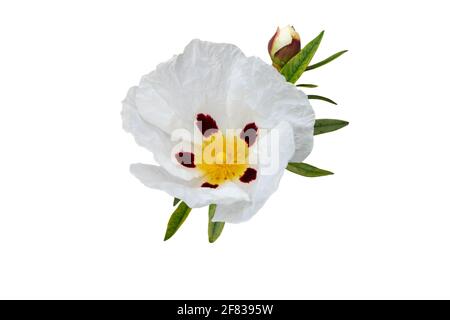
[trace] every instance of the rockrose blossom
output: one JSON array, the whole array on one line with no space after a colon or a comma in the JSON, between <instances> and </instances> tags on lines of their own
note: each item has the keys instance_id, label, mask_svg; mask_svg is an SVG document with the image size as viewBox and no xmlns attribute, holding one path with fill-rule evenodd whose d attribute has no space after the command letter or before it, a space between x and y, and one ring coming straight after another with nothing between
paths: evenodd
<instances>
[{"instance_id":1,"label":"rockrose blossom","mask_svg":"<svg viewBox=\"0 0 450 320\"><path fill-rule=\"evenodd\" d=\"M136 164L131 165L130 172L148 187L162 190L182 200L191 208L201 207L213 204L217 205L213 221L238 223L249 219L258 211L277 188L288 162L302 162L311 152L313 145L314 113L306 95L284 79L275 68L256 57L246 57L238 47L230 44L222 44L193 40L188 44L183 53L157 66L156 70L142 77L139 85L131 88L123 102L122 116L124 129L134 136L137 143L151 151L158 165ZM261 146L269 146L266 158L272 159L269 171L263 168ZM190 139L179 132L188 133L193 137L198 135L201 139Z\"/></svg>"}]
</instances>

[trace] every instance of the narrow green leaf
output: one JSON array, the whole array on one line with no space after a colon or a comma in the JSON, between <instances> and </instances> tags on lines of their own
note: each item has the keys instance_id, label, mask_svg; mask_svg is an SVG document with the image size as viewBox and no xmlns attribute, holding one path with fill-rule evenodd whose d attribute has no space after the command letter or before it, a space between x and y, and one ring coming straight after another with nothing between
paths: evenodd
<instances>
[{"instance_id":1,"label":"narrow green leaf","mask_svg":"<svg viewBox=\"0 0 450 320\"><path fill-rule=\"evenodd\" d=\"M214 203L209 206L209 210L208 215L209 213L208 233L209 243L213 243L218 239L222 232L225 225L225 223L223 222L212 222L212 218L214 217L216 206Z\"/></svg>"},{"instance_id":2,"label":"narrow green leaf","mask_svg":"<svg viewBox=\"0 0 450 320\"><path fill-rule=\"evenodd\" d=\"M287 170L300 175L307 177L318 177L330 175L333 175L333 173L329 171L321 169L318 168L305 163L289 163L287 167Z\"/></svg>"},{"instance_id":3,"label":"narrow green leaf","mask_svg":"<svg viewBox=\"0 0 450 320\"><path fill-rule=\"evenodd\" d=\"M179 202L181 200L175 197L173 201L173 206L177 205Z\"/></svg>"},{"instance_id":4,"label":"narrow green leaf","mask_svg":"<svg viewBox=\"0 0 450 320\"><path fill-rule=\"evenodd\" d=\"M312 88L317 88L318 86L319 85L309 84L299 84L295 86L299 87Z\"/></svg>"},{"instance_id":5,"label":"narrow green leaf","mask_svg":"<svg viewBox=\"0 0 450 320\"><path fill-rule=\"evenodd\" d=\"M308 99L314 100L313 99L325 101L335 105L337 105L337 103L330 99L322 96L316 95L308 95Z\"/></svg>"},{"instance_id":6,"label":"narrow green leaf","mask_svg":"<svg viewBox=\"0 0 450 320\"><path fill-rule=\"evenodd\" d=\"M280 70L281 74L285 76L286 80L291 83L295 83L300 77L307 68L317 50L324 35L324 30L319 35L305 46L300 52L287 62L285 66Z\"/></svg>"},{"instance_id":7,"label":"narrow green leaf","mask_svg":"<svg viewBox=\"0 0 450 320\"><path fill-rule=\"evenodd\" d=\"M345 53L349 51L347 50L343 50L345 51L341 51L331 56L326 59L315 64L311 65L306 68L306 71L312 70L320 67L336 59Z\"/></svg>"},{"instance_id":8,"label":"narrow green leaf","mask_svg":"<svg viewBox=\"0 0 450 320\"><path fill-rule=\"evenodd\" d=\"M169 239L174 235L184 222L188 216L191 210L191 208L187 206L188 205L183 202L181 202L172 214L169 220L164 240L165 241Z\"/></svg>"},{"instance_id":9,"label":"narrow green leaf","mask_svg":"<svg viewBox=\"0 0 450 320\"><path fill-rule=\"evenodd\" d=\"M333 119L317 119L314 126L314 135L317 135L335 131L344 127L348 125L350 123L349 122L341 120Z\"/></svg>"}]
</instances>

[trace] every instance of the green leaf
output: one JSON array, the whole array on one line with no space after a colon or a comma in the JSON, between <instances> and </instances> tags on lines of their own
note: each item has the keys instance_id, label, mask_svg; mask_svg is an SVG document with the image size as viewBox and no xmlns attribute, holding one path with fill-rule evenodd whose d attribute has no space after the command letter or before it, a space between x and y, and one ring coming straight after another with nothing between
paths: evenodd
<instances>
[{"instance_id":1,"label":"green leaf","mask_svg":"<svg viewBox=\"0 0 450 320\"><path fill-rule=\"evenodd\" d=\"M209 213L208 233L209 243L213 243L218 239L222 232L225 225L225 223L223 222L212 222L212 220L214 216L216 208L216 204L212 204L209 206L209 210L208 215Z\"/></svg>"},{"instance_id":2,"label":"green leaf","mask_svg":"<svg viewBox=\"0 0 450 320\"><path fill-rule=\"evenodd\" d=\"M337 103L330 99L322 96L316 95L308 95L308 99L314 100L313 99L325 101L335 105L337 105Z\"/></svg>"},{"instance_id":3,"label":"green leaf","mask_svg":"<svg viewBox=\"0 0 450 320\"><path fill-rule=\"evenodd\" d=\"M181 200L175 197L173 201L173 206L177 205L180 201Z\"/></svg>"},{"instance_id":4,"label":"green leaf","mask_svg":"<svg viewBox=\"0 0 450 320\"><path fill-rule=\"evenodd\" d=\"M188 216L191 210L191 208L187 206L188 205L183 202L181 202L172 214L169 220L164 240L165 241L169 239L174 235L184 222Z\"/></svg>"},{"instance_id":5,"label":"green leaf","mask_svg":"<svg viewBox=\"0 0 450 320\"><path fill-rule=\"evenodd\" d=\"M287 170L300 175L307 177L318 177L330 175L333 175L333 173L329 171L321 169L318 168L305 163L289 163L287 167Z\"/></svg>"},{"instance_id":6,"label":"green leaf","mask_svg":"<svg viewBox=\"0 0 450 320\"><path fill-rule=\"evenodd\" d=\"M311 65L306 68L306 71L312 70L320 67L336 59L345 53L349 51L347 50L343 50L345 51L341 51L331 56L326 59L315 64Z\"/></svg>"},{"instance_id":7,"label":"green leaf","mask_svg":"<svg viewBox=\"0 0 450 320\"><path fill-rule=\"evenodd\" d=\"M309 84L299 84L295 86L299 87L312 88L317 88L318 86L319 85Z\"/></svg>"},{"instance_id":8,"label":"green leaf","mask_svg":"<svg viewBox=\"0 0 450 320\"><path fill-rule=\"evenodd\" d=\"M307 68L319 46L324 34L323 30L319 35L305 46L300 52L287 62L285 66L280 70L281 74L285 76L286 80L291 83L295 83L300 77Z\"/></svg>"},{"instance_id":9,"label":"green leaf","mask_svg":"<svg viewBox=\"0 0 450 320\"><path fill-rule=\"evenodd\" d=\"M314 135L318 135L338 130L348 125L350 123L349 122L341 120L333 119L317 119L314 126Z\"/></svg>"}]
</instances>

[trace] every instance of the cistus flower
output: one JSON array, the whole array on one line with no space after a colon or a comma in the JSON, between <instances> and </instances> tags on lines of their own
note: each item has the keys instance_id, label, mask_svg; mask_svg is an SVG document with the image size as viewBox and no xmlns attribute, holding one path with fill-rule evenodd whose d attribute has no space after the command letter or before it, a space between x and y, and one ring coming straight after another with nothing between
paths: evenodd
<instances>
[{"instance_id":1,"label":"cistus flower","mask_svg":"<svg viewBox=\"0 0 450 320\"><path fill-rule=\"evenodd\" d=\"M295 31L294 27L288 25L283 28L277 28L277 30L273 36L270 40L268 44L268 50L273 63L273 66L279 70L292 58L301 51L301 43L299 34Z\"/></svg>"},{"instance_id":2,"label":"cistus flower","mask_svg":"<svg viewBox=\"0 0 450 320\"><path fill-rule=\"evenodd\" d=\"M123 103L122 117L124 129L133 134L138 144L150 150L159 165L133 164L129 170L148 187L160 189L183 201L191 208L201 207L213 204L217 205L213 221L219 221L235 223L247 220L255 214L277 188L288 162L302 162L312 150L315 117L308 99L305 94L286 81L274 68L255 57L246 57L237 46L229 44L222 44L193 40L188 44L183 53L157 66L156 70L142 77L139 85L131 88ZM278 144L278 148L271 148L267 156L271 161L271 170L265 170L260 156L262 152L258 145ZM200 139L192 140L187 137L174 138L174 133L181 131L192 136L199 135ZM217 144L220 148L210 148Z\"/></svg>"}]
</instances>

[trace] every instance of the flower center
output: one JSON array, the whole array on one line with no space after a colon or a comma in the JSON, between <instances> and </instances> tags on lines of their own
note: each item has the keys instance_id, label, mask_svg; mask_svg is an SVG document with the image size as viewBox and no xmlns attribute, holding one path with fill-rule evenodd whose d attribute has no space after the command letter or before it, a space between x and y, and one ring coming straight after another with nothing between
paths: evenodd
<instances>
[{"instance_id":1,"label":"flower center","mask_svg":"<svg viewBox=\"0 0 450 320\"><path fill-rule=\"evenodd\" d=\"M249 166L249 148L253 146L257 138L258 132L258 127L254 122L245 124L247 125L237 134L228 129L224 135L219 129L216 122L209 114L199 113L196 117L196 124L202 135L202 143L194 143L194 152L179 150L174 156L178 163L186 168L197 169L201 171L202 175L202 183L199 187L217 189L221 183L238 179L243 183L249 183L257 179L258 173L256 169Z\"/></svg>"},{"instance_id":2,"label":"flower center","mask_svg":"<svg viewBox=\"0 0 450 320\"><path fill-rule=\"evenodd\" d=\"M249 157L249 148L246 142L238 136L229 134L225 135L219 131L203 139L201 147L197 147L195 152L196 166L202 172L205 177L207 182L212 185L219 185L227 181L236 180L243 176L249 166L248 155Z\"/></svg>"}]
</instances>

